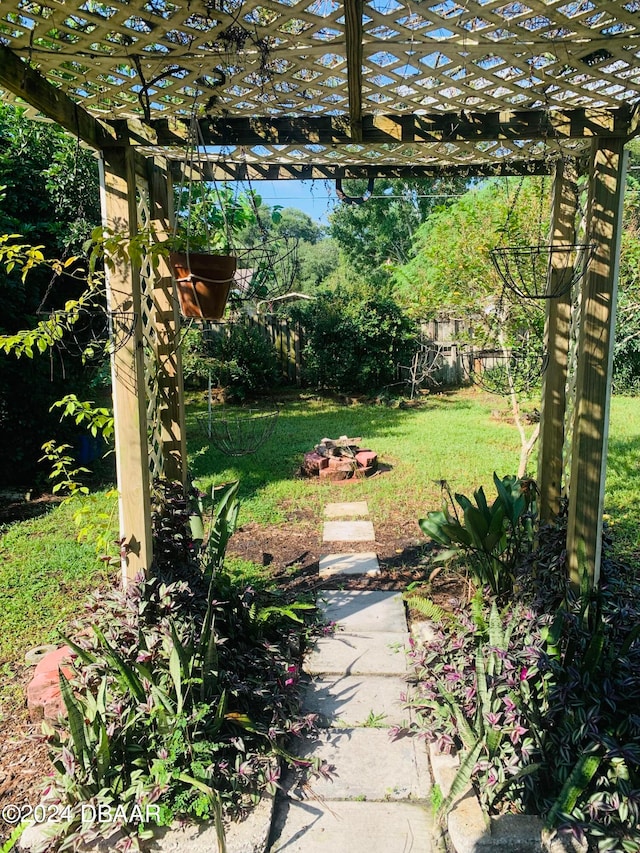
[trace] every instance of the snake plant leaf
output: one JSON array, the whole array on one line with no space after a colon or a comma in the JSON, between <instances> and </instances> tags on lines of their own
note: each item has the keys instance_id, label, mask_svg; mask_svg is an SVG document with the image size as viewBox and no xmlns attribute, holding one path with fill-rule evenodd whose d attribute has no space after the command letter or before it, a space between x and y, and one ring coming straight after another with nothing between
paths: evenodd
<instances>
[{"instance_id":1,"label":"snake plant leaf","mask_svg":"<svg viewBox=\"0 0 640 853\"><path fill-rule=\"evenodd\" d=\"M97 659L95 655L84 649L79 645L67 636L61 633L61 637L65 644L69 646L76 656L85 664L91 664L95 663Z\"/></svg>"},{"instance_id":2,"label":"snake plant leaf","mask_svg":"<svg viewBox=\"0 0 640 853\"><path fill-rule=\"evenodd\" d=\"M468 750L476 743L477 737L461 710L454 696L443 686L441 682L437 682L437 689L440 694L456 718L456 726L463 743Z\"/></svg>"},{"instance_id":3,"label":"snake plant leaf","mask_svg":"<svg viewBox=\"0 0 640 853\"><path fill-rule=\"evenodd\" d=\"M548 828L552 828L560 815L571 815L579 799L585 792L601 764L601 757L590 753L584 753L580 757L565 782L558 797L547 814L545 822Z\"/></svg>"},{"instance_id":4,"label":"snake plant leaf","mask_svg":"<svg viewBox=\"0 0 640 853\"><path fill-rule=\"evenodd\" d=\"M623 657L627 655L632 645L640 636L640 625L636 625L628 634L620 648L619 657Z\"/></svg>"},{"instance_id":5,"label":"snake plant leaf","mask_svg":"<svg viewBox=\"0 0 640 853\"><path fill-rule=\"evenodd\" d=\"M464 756L451 785L449 792L439 807L436 817L439 823L443 824L456 799L468 789L473 771L481 753L483 748L483 743L479 740Z\"/></svg>"},{"instance_id":6,"label":"snake plant leaf","mask_svg":"<svg viewBox=\"0 0 640 853\"><path fill-rule=\"evenodd\" d=\"M226 838L224 828L222 812L222 801L219 793L209 786L189 775L184 773L177 773L175 778L204 793L208 798L210 802L214 816L214 821L218 844L218 853L226 853Z\"/></svg>"},{"instance_id":7,"label":"snake plant leaf","mask_svg":"<svg viewBox=\"0 0 640 853\"><path fill-rule=\"evenodd\" d=\"M101 630L94 625L93 630L98 640L105 650L105 654L117 669L131 693L139 703L144 703L146 699L145 691L142 683L131 666L110 646Z\"/></svg>"},{"instance_id":8,"label":"snake plant leaf","mask_svg":"<svg viewBox=\"0 0 640 853\"><path fill-rule=\"evenodd\" d=\"M87 742L84 721L84 710L82 704L74 695L69 682L61 668L59 671L59 680L62 698L65 705L70 730L75 749L75 755L80 763L84 771L89 766L90 758L90 754Z\"/></svg>"},{"instance_id":9,"label":"snake plant leaf","mask_svg":"<svg viewBox=\"0 0 640 853\"><path fill-rule=\"evenodd\" d=\"M495 791L494 801L499 801L508 789L513 785L521 781L521 780L538 772L543 766L541 762L536 762L522 768L516 773L505 780Z\"/></svg>"},{"instance_id":10,"label":"snake plant leaf","mask_svg":"<svg viewBox=\"0 0 640 853\"><path fill-rule=\"evenodd\" d=\"M473 506L470 500L464 495L459 493L454 494L455 499L463 510L464 512L468 508Z\"/></svg>"},{"instance_id":11,"label":"snake plant leaf","mask_svg":"<svg viewBox=\"0 0 640 853\"><path fill-rule=\"evenodd\" d=\"M485 493L483 487L481 486L474 492L474 496L477 505L479 509L485 516L489 516L492 514L488 506Z\"/></svg>"},{"instance_id":12,"label":"snake plant leaf","mask_svg":"<svg viewBox=\"0 0 640 853\"><path fill-rule=\"evenodd\" d=\"M184 706L184 702L181 659L178 650L174 644L169 657L169 670L175 691L176 699L176 714L181 715Z\"/></svg>"}]
</instances>

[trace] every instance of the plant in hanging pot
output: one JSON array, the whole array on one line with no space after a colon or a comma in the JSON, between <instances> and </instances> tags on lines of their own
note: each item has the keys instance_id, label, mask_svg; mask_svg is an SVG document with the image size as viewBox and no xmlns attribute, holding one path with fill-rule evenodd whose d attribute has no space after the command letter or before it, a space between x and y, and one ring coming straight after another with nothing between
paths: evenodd
<instances>
[{"instance_id":1,"label":"plant in hanging pot","mask_svg":"<svg viewBox=\"0 0 640 853\"><path fill-rule=\"evenodd\" d=\"M186 213L177 215L176 232L169 242L171 268L176 281L181 313L186 317L213 320L218 320L223 317L227 301L237 267L237 259L233 252L233 238L255 218L250 199L244 194L235 197L231 190L201 183L180 189L177 207L179 211L185 201Z\"/></svg>"}]
</instances>

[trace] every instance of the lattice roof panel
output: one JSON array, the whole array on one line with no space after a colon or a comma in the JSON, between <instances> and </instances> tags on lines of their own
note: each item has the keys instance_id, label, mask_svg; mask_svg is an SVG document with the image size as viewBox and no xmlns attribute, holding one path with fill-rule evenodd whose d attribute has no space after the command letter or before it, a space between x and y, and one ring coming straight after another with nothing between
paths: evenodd
<instances>
[{"instance_id":1,"label":"lattice roof panel","mask_svg":"<svg viewBox=\"0 0 640 853\"><path fill-rule=\"evenodd\" d=\"M47 80L102 120L188 120L195 104L214 120L354 118L354 91L357 86L359 117L390 115L404 116L544 110L617 110L640 101L640 0L413 0L344 0L207 0L107 0L0 0L0 43L39 71ZM526 143L510 153L524 160L529 153ZM476 150L471 156L499 156Z\"/></svg>"}]
</instances>

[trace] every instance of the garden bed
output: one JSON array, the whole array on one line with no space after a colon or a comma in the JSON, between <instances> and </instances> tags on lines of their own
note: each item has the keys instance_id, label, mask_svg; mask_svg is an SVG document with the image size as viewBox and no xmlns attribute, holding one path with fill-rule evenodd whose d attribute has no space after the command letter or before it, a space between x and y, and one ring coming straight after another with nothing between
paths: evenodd
<instances>
[{"instance_id":1,"label":"garden bed","mask_svg":"<svg viewBox=\"0 0 640 853\"><path fill-rule=\"evenodd\" d=\"M640 584L630 568L603 557L599 586L591 591L584 580L579 594L568 585L565 562L566 529L561 521L538 528L535 522L535 500L529 482L494 478L499 496L490 504L480 488L474 494L474 502L455 494L455 504L420 521L422 528L467 568L476 590L469 604L449 614L419 594L413 605L434 621L410 652L415 668L415 687L408 704L415 716L409 732L421 732L438 752L459 754L459 764L434 755L434 764L442 771L443 787L438 793L440 820L448 819L451 838L458 853L492 849L519 850L564 849L636 853L640 839L640 718L636 712L640 698ZM510 835L520 816L542 815L545 827L563 834L540 840L540 824L534 823L534 836L515 847Z\"/></svg>"}]
</instances>

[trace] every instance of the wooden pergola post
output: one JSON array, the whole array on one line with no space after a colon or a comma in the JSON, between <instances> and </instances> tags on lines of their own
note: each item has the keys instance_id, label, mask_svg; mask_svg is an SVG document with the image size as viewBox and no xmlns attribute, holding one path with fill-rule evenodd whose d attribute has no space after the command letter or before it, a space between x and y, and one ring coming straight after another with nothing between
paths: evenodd
<instances>
[{"instance_id":1,"label":"wooden pergola post","mask_svg":"<svg viewBox=\"0 0 640 853\"><path fill-rule=\"evenodd\" d=\"M180 481L186 489L188 478L183 378L181 352L179 343L180 321L176 288L166 259L160 256L158 271L153 292L156 334L156 355L158 363L158 386L162 449L164 460L164 474L168 479ZM165 164L157 158L148 160L149 167L150 209L157 237L161 240L170 233L173 213L171 176Z\"/></svg>"},{"instance_id":2,"label":"wooden pergola post","mask_svg":"<svg viewBox=\"0 0 640 853\"><path fill-rule=\"evenodd\" d=\"M602 524L610 402L619 259L626 162L623 139L598 139L593 142L589 176L589 197L587 221L588 240L594 246L582 289L582 312L577 349L576 396L572 444L572 461L570 478L567 547L568 570L572 587L578 592L585 572L591 589L598 584L601 558Z\"/></svg>"},{"instance_id":3,"label":"wooden pergola post","mask_svg":"<svg viewBox=\"0 0 640 853\"><path fill-rule=\"evenodd\" d=\"M141 308L140 273L127 260L115 259L115 269L106 268L109 308L111 312L132 312L135 318L133 333L121 347L117 341L111 356L113 404L114 408L116 467L119 502L119 530L122 543L122 576L124 586L141 571L148 572L152 561L151 507ZM113 147L102 153L100 161L102 223L124 238L137 234L135 154L131 147Z\"/></svg>"},{"instance_id":4,"label":"wooden pergola post","mask_svg":"<svg viewBox=\"0 0 640 853\"><path fill-rule=\"evenodd\" d=\"M560 507L563 464L564 427L572 294L570 289L558 297L546 300L545 349L548 361L542 380L542 395L538 463L539 509L541 521L550 521L558 515ZM560 160L556 167L551 228L551 244L558 246L574 245L576 241L576 217L578 200L577 173L574 165ZM558 292L558 282L566 281L573 277L573 270L576 260L575 253L558 252L551 255L550 279L548 283L549 293Z\"/></svg>"}]
</instances>

